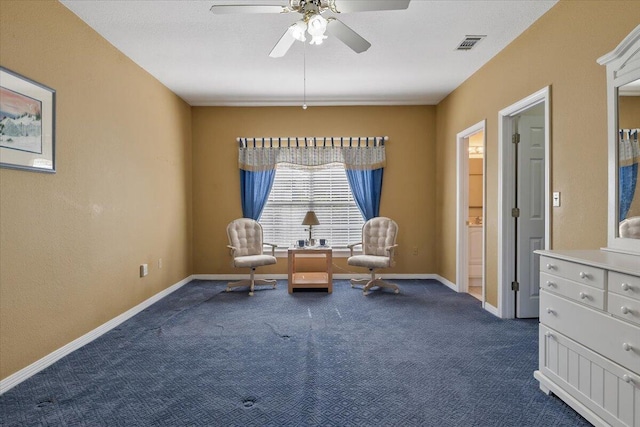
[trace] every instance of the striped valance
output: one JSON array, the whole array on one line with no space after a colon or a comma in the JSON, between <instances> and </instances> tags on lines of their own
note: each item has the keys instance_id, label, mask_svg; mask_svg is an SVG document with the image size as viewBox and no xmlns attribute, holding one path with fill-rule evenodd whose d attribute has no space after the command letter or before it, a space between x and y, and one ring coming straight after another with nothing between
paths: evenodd
<instances>
[{"instance_id":1,"label":"striped valance","mask_svg":"<svg viewBox=\"0 0 640 427\"><path fill-rule=\"evenodd\" d=\"M271 170L276 168L277 164L284 163L302 167L314 167L337 163L343 163L346 169L373 170L384 167L386 163L385 148L386 137L298 137L294 138L238 138L239 152L239 165L240 169L251 171Z\"/></svg>"},{"instance_id":2,"label":"striped valance","mask_svg":"<svg viewBox=\"0 0 640 427\"><path fill-rule=\"evenodd\" d=\"M619 145L619 167L628 166L633 164L640 163L640 148L638 136L640 129L620 129L619 132L620 136Z\"/></svg>"}]
</instances>

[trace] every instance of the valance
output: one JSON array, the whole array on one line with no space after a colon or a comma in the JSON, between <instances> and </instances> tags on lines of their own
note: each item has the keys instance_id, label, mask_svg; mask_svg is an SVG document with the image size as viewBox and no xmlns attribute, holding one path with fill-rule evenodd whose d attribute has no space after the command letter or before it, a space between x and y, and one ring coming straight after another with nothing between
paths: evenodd
<instances>
[{"instance_id":1,"label":"valance","mask_svg":"<svg viewBox=\"0 0 640 427\"><path fill-rule=\"evenodd\" d=\"M382 168L386 165L385 142L389 139L386 137L304 137L300 138L238 138L239 150L239 169L250 171L261 171L275 169L277 164L284 163L302 167L314 167L326 165L333 163L344 163L345 169L358 170L372 170Z\"/></svg>"},{"instance_id":2,"label":"valance","mask_svg":"<svg viewBox=\"0 0 640 427\"><path fill-rule=\"evenodd\" d=\"M639 139L638 137L640 129L619 129L620 136L619 143L619 167L629 166L633 164L640 163L640 150Z\"/></svg>"}]
</instances>

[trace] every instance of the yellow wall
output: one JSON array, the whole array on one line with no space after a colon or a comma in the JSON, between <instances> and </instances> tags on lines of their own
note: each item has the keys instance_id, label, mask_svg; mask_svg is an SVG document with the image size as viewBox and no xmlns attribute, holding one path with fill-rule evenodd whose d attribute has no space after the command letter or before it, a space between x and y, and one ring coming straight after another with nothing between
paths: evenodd
<instances>
[{"instance_id":1,"label":"yellow wall","mask_svg":"<svg viewBox=\"0 0 640 427\"><path fill-rule=\"evenodd\" d=\"M487 175L486 216L485 220L487 261L486 282L487 302L497 307L498 189L498 111L547 86L551 86L551 143L552 191L562 191L562 206L552 211L552 249L599 248L607 244L607 124L605 68L595 63L599 57L611 51L639 22L640 2L626 1L568 1L562 0L494 58L440 103L437 108L437 204L438 244L441 256L437 273L454 282L456 271L456 179L455 144L456 134L482 120L487 119L487 146L486 151Z\"/></svg>"},{"instance_id":2,"label":"yellow wall","mask_svg":"<svg viewBox=\"0 0 640 427\"><path fill-rule=\"evenodd\" d=\"M409 273L434 273L436 269L435 224L435 106L405 107L309 107L306 111L299 107L248 108L196 107L192 108L193 132L193 179L194 274L239 273L231 265L227 248L226 226L231 220L242 216L240 198L236 137L339 136L390 136L386 146L387 164L384 175L380 215L394 218L400 227L396 267L384 272ZM276 266L260 269L265 273L287 273L286 259L281 258ZM337 266L346 270L346 264L343 259L334 259ZM334 269L334 273L344 273L344 270ZM349 271L363 271L349 267Z\"/></svg>"},{"instance_id":3,"label":"yellow wall","mask_svg":"<svg viewBox=\"0 0 640 427\"><path fill-rule=\"evenodd\" d=\"M553 248L595 248L606 245L607 142L605 70L595 60L613 49L638 23L640 1L562 1L436 107L311 107L305 111L300 108L191 108L124 56L64 7L55 1L1 1L0 6L0 65L57 89L56 175L0 169L0 378L5 378L189 275L238 273L229 265L224 229L229 221L241 215L235 137L240 136L390 136L380 214L394 218L400 224L398 263L391 273L437 273L455 282L456 230L456 133L487 118L486 162L487 302L497 306L497 112L549 84L552 89L552 190L562 192L562 207L553 209ZM282 259L266 273L286 273L286 262ZM138 264L147 262L151 275L139 279ZM163 258L164 269L157 268L158 258Z\"/></svg>"},{"instance_id":4,"label":"yellow wall","mask_svg":"<svg viewBox=\"0 0 640 427\"><path fill-rule=\"evenodd\" d=\"M57 94L56 143L57 174L49 174L0 169L0 378L4 378L108 321L190 274L191 145L190 107L118 51L57 1L2 1L0 5L0 65L55 89ZM140 263L149 263L150 275L144 278L137 277ZM158 258L163 258L163 269L157 269Z\"/></svg>"},{"instance_id":5,"label":"yellow wall","mask_svg":"<svg viewBox=\"0 0 640 427\"><path fill-rule=\"evenodd\" d=\"M640 96L620 96L618 101L619 109L619 128L628 129L633 129L640 128Z\"/></svg>"},{"instance_id":6,"label":"yellow wall","mask_svg":"<svg viewBox=\"0 0 640 427\"><path fill-rule=\"evenodd\" d=\"M468 215L470 217L482 217L483 213L483 158L468 158L468 202L469 206Z\"/></svg>"}]
</instances>

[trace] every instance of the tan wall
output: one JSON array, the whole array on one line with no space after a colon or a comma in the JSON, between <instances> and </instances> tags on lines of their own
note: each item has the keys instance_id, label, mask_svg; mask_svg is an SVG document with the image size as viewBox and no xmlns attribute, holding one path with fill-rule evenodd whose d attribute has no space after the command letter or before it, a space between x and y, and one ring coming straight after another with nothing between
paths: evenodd
<instances>
[{"instance_id":1,"label":"tan wall","mask_svg":"<svg viewBox=\"0 0 640 427\"><path fill-rule=\"evenodd\" d=\"M468 161L468 169L469 175L468 180L468 197L469 210L468 217L482 217L483 213L483 158L470 158Z\"/></svg>"},{"instance_id":2,"label":"tan wall","mask_svg":"<svg viewBox=\"0 0 640 427\"><path fill-rule=\"evenodd\" d=\"M640 128L640 96L621 96L618 103L619 107L619 128L627 129L634 128L632 129Z\"/></svg>"},{"instance_id":3,"label":"tan wall","mask_svg":"<svg viewBox=\"0 0 640 427\"><path fill-rule=\"evenodd\" d=\"M231 267L227 248L226 226L231 220L242 216L240 198L236 137L339 136L389 136L387 147L387 165L384 175L380 214L395 219L400 226L399 247L396 267L385 271L401 273L434 273L436 269L435 227L435 106L420 106L416 107L310 107L306 111L298 107L232 108L196 107L192 109L193 131L193 177L194 274L239 273ZM286 258L280 258L276 266L260 269L265 273L287 273ZM344 273L346 268L345 258L335 259L334 273ZM362 271L349 266L350 271Z\"/></svg>"},{"instance_id":4,"label":"tan wall","mask_svg":"<svg viewBox=\"0 0 640 427\"><path fill-rule=\"evenodd\" d=\"M552 191L562 191L562 206L552 211L552 249L599 248L607 244L607 125L605 68L595 63L599 57L611 51L639 22L640 2L622 1L568 1L562 0L513 42L440 103L437 108L438 245L440 249L439 274L454 282L456 271L456 179L455 142L456 134L483 119L487 119L487 197L485 225L487 262L486 281L487 302L497 307L498 189L498 111L547 86L551 86Z\"/></svg>"},{"instance_id":5,"label":"tan wall","mask_svg":"<svg viewBox=\"0 0 640 427\"><path fill-rule=\"evenodd\" d=\"M60 3L51 1L1 1L0 6L0 64L5 67L55 89L57 93L56 144L57 174L48 174L0 169L0 378L4 378L106 322L190 274L191 138L189 106L100 37ZM150 273L146 278L138 278L138 265L149 263ZM158 258L163 258L163 269L157 269Z\"/></svg>"}]
</instances>

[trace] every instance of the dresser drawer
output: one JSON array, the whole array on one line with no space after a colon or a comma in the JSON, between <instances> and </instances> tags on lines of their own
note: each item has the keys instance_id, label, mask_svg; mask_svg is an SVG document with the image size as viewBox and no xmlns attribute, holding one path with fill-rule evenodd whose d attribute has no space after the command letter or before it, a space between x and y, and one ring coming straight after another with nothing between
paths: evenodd
<instances>
[{"instance_id":1,"label":"dresser drawer","mask_svg":"<svg viewBox=\"0 0 640 427\"><path fill-rule=\"evenodd\" d=\"M608 274L608 290L614 293L639 300L640 300L640 276L634 276L610 271Z\"/></svg>"},{"instance_id":2,"label":"dresser drawer","mask_svg":"<svg viewBox=\"0 0 640 427\"><path fill-rule=\"evenodd\" d=\"M540 287L550 292L556 293L581 303L601 310L605 310L604 297L606 291L585 285L557 276L542 272L540 274Z\"/></svg>"},{"instance_id":3,"label":"dresser drawer","mask_svg":"<svg viewBox=\"0 0 640 427\"><path fill-rule=\"evenodd\" d=\"M545 272L551 274L580 283L599 288L604 290L605 276L605 270L599 268L577 263L557 259L544 256L540 256L540 268L541 272Z\"/></svg>"},{"instance_id":4,"label":"dresser drawer","mask_svg":"<svg viewBox=\"0 0 640 427\"><path fill-rule=\"evenodd\" d=\"M608 307L607 311L615 316L640 325L640 300L629 298L612 293L610 293L608 299Z\"/></svg>"},{"instance_id":5,"label":"dresser drawer","mask_svg":"<svg viewBox=\"0 0 640 427\"><path fill-rule=\"evenodd\" d=\"M540 322L544 325L557 331L636 373L640 375L640 327L613 317L605 313L600 312L551 293L541 289L540 296Z\"/></svg>"},{"instance_id":6,"label":"dresser drawer","mask_svg":"<svg viewBox=\"0 0 640 427\"><path fill-rule=\"evenodd\" d=\"M551 386L553 392L557 384L565 392L590 409L612 426L640 426L640 376L603 357L552 329L540 325L539 338L539 371L533 374L541 383Z\"/></svg>"}]
</instances>

